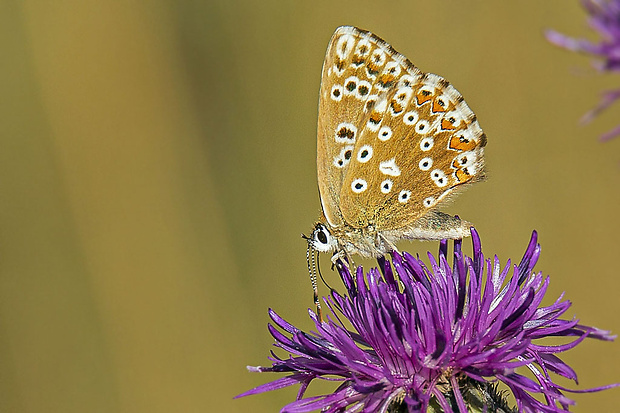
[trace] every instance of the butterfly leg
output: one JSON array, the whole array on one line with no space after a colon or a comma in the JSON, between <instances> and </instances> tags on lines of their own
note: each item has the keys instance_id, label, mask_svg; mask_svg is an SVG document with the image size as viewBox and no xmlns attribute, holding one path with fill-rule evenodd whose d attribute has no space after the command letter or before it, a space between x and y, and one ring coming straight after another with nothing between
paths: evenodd
<instances>
[{"instance_id":1,"label":"butterfly leg","mask_svg":"<svg viewBox=\"0 0 620 413\"><path fill-rule=\"evenodd\" d=\"M400 253L395 245L390 241L382 234L377 234L377 236L381 242L388 246L390 250L391 251L400 254Z\"/></svg>"},{"instance_id":2,"label":"butterfly leg","mask_svg":"<svg viewBox=\"0 0 620 413\"><path fill-rule=\"evenodd\" d=\"M355 265L351 256L347 251L343 249L338 251L332 255L331 259L332 265L331 267L333 271L335 266L337 266L337 261L339 260L344 263L344 264L350 271Z\"/></svg>"}]
</instances>

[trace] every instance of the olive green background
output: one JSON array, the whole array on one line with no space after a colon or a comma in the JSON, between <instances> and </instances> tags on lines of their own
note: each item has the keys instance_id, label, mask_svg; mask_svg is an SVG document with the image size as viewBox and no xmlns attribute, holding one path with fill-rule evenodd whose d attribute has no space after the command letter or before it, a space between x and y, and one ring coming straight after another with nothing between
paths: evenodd
<instances>
[{"instance_id":1,"label":"olive green background","mask_svg":"<svg viewBox=\"0 0 620 413\"><path fill-rule=\"evenodd\" d=\"M315 167L316 115L321 66L327 42L337 25L350 24L376 32L423 70L441 74L462 92L488 136L487 159L490 179L471 188L444 209L474 222L481 234L485 253L519 261L533 229L539 230L543 253L537 268L552 277L546 305L564 291L573 304L566 317L578 316L583 323L620 332L619 273L620 138L602 145L597 137L620 122L620 104L584 127L578 125L579 117L598 102L601 91L619 86L619 77L597 75L586 58L551 46L542 38L545 27L593 38L577 1L342 1L56 1L52 2L3 0L0 11L0 412L274 412L296 397L294 388L233 401L231 397L277 376L249 373L244 366L266 364L272 341L266 329L269 306L300 327L311 328L306 311L312 304L301 232L308 232L319 212ZM587 341L563 357L578 371L581 389L620 381L619 344ZM613 411L617 407L618 389L602 393L576 396L576 412ZM410 252L436 251L437 243L401 243Z\"/></svg>"}]
</instances>

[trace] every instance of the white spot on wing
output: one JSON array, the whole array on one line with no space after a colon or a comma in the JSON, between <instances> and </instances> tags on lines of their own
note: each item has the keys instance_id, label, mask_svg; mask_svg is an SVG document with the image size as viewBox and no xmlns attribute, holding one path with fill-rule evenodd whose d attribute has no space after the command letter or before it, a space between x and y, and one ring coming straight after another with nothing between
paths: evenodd
<instances>
[{"instance_id":1,"label":"white spot on wing","mask_svg":"<svg viewBox=\"0 0 620 413\"><path fill-rule=\"evenodd\" d=\"M367 188L367 182L364 180L359 178L354 180L353 180L351 184L351 188L354 193L360 193L366 190Z\"/></svg>"},{"instance_id":2,"label":"white spot on wing","mask_svg":"<svg viewBox=\"0 0 620 413\"><path fill-rule=\"evenodd\" d=\"M381 192L385 194L389 193L391 190L393 185L393 181L390 179L385 179L381 184Z\"/></svg>"},{"instance_id":3,"label":"white spot on wing","mask_svg":"<svg viewBox=\"0 0 620 413\"><path fill-rule=\"evenodd\" d=\"M363 100L367 98L369 95L372 86L369 81L362 80L358 82L358 86L356 92L356 98Z\"/></svg>"},{"instance_id":4,"label":"white spot on wing","mask_svg":"<svg viewBox=\"0 0 620 413\"><path fill-rule=\"evenodd\" d=\"M336 129L334 137L336 142L341 143L355 143L356 139L357 130L356 126L350 123L343 122L338 125Z\"/></svg>"},{"instance_id":5,"label":"white spot on wing","mask_svg":"<svg viewBox=\"0 0 620 413\"><path fill-rule=\"evenodd\" d=\"M334 159L333 164L338 168L343 168L348 165L351 159L354 146L352 145L348 145L343 148L342 149L338 155L334 157ZM348 157L347 155L348 152Z\"/></svg>"},{"instance_id":6,"label":"white spot on wing","mask_svg":"<svg viewBox=\"0 0 620 413\"><path fill-rule=\"evenodd\" d=\"M341 85L334 85L331 90L330 95L331 99L338 102L342 99L343 93L343 89Z\"/></svg>"},{"instance_id":7,"label":"white spot on wing","mask_svg":"<svg viewBox=\"0 0 620 413\"><path fill-rule=\"evenodd\" d=\"M379 48L378 48L373 51L371 58L372 63L378 67L382 67L385 64L386 60L386 56L384 52L384 51Z\"/></svg>"},{"instance_id":8,"label":"white spot on wing","mask_svg":"<svg viewBox=\"0 0 620 413\"><path fill-rule=\"evenodd\" d=\"M403 121L405 124L410 126L413 125L418 121L419 117L418 113L415 111L411 111L406 113L403 115Z\"/></svg>"},{"instance_id":9,"label":"white spot on wing","mask_svg":"<svg viewBox=\"0 0 620 413\"><path fill-rule=\"evenodd\" d=\"M432 137L429 137L422 139L420 143L420 147L422 151L429 151L433 146L434 145L434 141Z\"/></svg>"},{"instance_id":10,"label":"white spot on wing","mask_svg":"<svg viewBox=\"0 0 620 413\"><path fill-rule=\"evenodd\" d=\"M450 122L454 128L458 128L460 125L463 118L464 118L463 115L459 109L445 113L445 114L444 118L450 121Z\"/></svg>"},{"instance_id":11,"label":"white spot on wing","mask_svg":"<svg viewBox=\"0 0 620 413\"><path fill-rule=\"evenodd\" d=\"M443 108L445 111L451 102L449 97L445 94L442 95L437 98L438 105L439 103L441 107L441 103L443 103L442 109Z\"/></svg>"},{"instance_id":12,"label":"white spot on wing","mask_svg":"<svg viewBox=\"0 0 620 413\"><path fill-rule=\"evenodd\" d=\"M358 43L355 50L355 54L361 57L365 57L369 55L370 53L371 48L371 44L369 40L367 39L363 39L358 42Z\"/></svg>"},{"instance_id":13,"label":"white spot on wing","mask_svg":"<svg viewBox=\"0 0 620 413\"><path fill-rule=\"evenodd\" d=\"M433 164L433 162L432 158L428 157L424 157L426 158L421 159L419 163L419 166L420 170L425 171L430 170Z\"/></svg>"},{"instance_id":14,"label":"white spot on wing","mask_svg":"<svg viewBox=\"0 0 620 413\"><path fill-rule=\"evenodd\" d=\"M421 135L425 135L430 132L431 127L428 121L423 119L418 122L415 127L417 133Z\"/></svg>"},{"instance_id":15,"label":"white spot on wing","mask_svg":"<svg viewBox=\"0 0 620 413\"><path fill-rule=\"evenodd\" d=\"M392 136L392 130L388 126L385 126L381 127L378 133L378 137L381 141L385 141L389 140Z\"/></svg>"},{"instance_id":16,"label":"white spot on wing","mask_svg":"<svg viewBox=\"0 0 620 413\"><path fill-rule=\"evenodd\" d=\"M368 112L368 111L373 109L376 102L378 98L378 95L374 94L368 96L365 104L364 105L364 112Z\"/></svg>"},{"instance_id":17,"label":"white spot on wing","mask_svg":"<svg viewBox=\"0 0 620 413\"><path fill-rule=\"evenodd\" d=\"M431 172L431 178L438 187L443 187L447 185L448 184L448 180L446 175L443 171L439 169L436 169Z\"/></svg>"},{"instance_id":18,"label":"white spot on wing","mask_svg":"<svg viewBox=\"0 0 620 413\"><path fill-rule=\"evenodd\" d=\"M411 191L407 190L401 190L398 196L398 201L402 203L405 203L410 199L411 195Z\"/></svg>"},{"instance_id":19,"label":"white spot on wing","mask_svg":"<svg viewBox=\"0 0 620 413\"><path fill-rule=\"evenodd\" d=\"M349 76L344 82L344 94L347 95L351 95L356 94L357 87L359 82L359 78L355 76Z\"/></svg>"},{"instance_id":20,"label":"white spot on wing","mask_svg":"<svg viewBox=\"0 0 620 413\"><path fill-rule=\"evenodd\" d=\"M373 154L373 148L369 145L365 145L360 148L360 149L357 155L357 160L362 163L366 163L367 162L372 158Z\"/></svg>"},{"instance_id":21,"label":"white spot on wing","mask_svg":"<svg viewBox=\"0 0 620 413\"><path fill-rule=\"evenodd\" d=\"M400 77L398 84L400 86L405 87L411 90L415 81L414 77L410 75L406 74Z\"/></svg>"},{"instance_id":22,"label":"white spot on wing","mask_svg":"<svg viewBox=\"0 0 620 413\"><path fill-rule=\"evenodd\" d=\"M395 177L400 176L401 172L398 166L396 165L395 158L389 159L391 160L381 162L379 168L379 169L383 174Z\"/></svg>"},{"instance_id":23,"label":"white spot on wing","mask_svg":"<svg viewBox=\"0 0 620 413\"><path fill-rule=\"evenodd\" d=\"M387 99L383 98L376 106L375 111L380 112L378 113L383 113L386 111L388 104L388 103Z\"/></svg>"},{"instance_id":24,"label":"white spot on wing","mask_svg":"<svg viewBox=\"0 0 620 413\"><path fill-rule=\"evenodd\" d=\"M468 167L474 165L475 162L477 157L476 156L475 152L471 151L467 151L460 154L455 158L456 162L459 167Z\"/></svg>"},{"instance_id":25,"label":"white spot on wing","mask_svg":"<svg viewBox=\"0 0 620 413\"><path fill-rule=\"evenodd\" d=\"M355 39L352 35L344 34L338 41L336 47L336 53L339 58L345 60L352 50L354 45Z\"/></svg>"}]
</instances>

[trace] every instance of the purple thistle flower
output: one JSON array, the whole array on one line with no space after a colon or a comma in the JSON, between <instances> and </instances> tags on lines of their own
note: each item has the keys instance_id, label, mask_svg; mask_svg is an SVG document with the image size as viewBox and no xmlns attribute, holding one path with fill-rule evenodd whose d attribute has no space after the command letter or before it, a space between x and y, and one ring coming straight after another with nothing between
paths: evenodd
<instances>
[{"instance_id":1,"label":"purple thistle flower","mask_svg":"<svg viewBox=\"0 0 620 413\"><path fill-rule=\"evenodd\" d=\"M519 412L565 412L573 402L562 393L568 390L553 382L551 373L577 381L577 375L556 355L576 346L587 337L610 341L615 338L609 332L579 324L578 320L560 318L571 305L561 296L550 306L541 306L550 279L532 271L541 253L535 231L519 266L508 262L502 269L498 258L484 259L478 233L472 228L473 258L462 255L460 240L454 241L454 260L451 268L447 260L448 242L441 242L438 258L429 253L430 267L408 253L393 253L392 262L382 258L378 260L379 269L373 268L365 276L362 268L358 267L354 277L340 261L338 269L347 291L345 296L333 291L327 302L331 315L323 322L310 310L317 332L306 333L291 325L270 309L269 314L275 325L268 326L277 346L289 353L288 358L279 358L272 352L272 367L247 367L251 372L287 372L286 376L243 393L240 397L300 384L297 400L284 407L282 412L307 412L320 409L325 412L382 412L393 411L426 412L428 408L445 412L468 412L472 391L492 382L502 382L513 392ZM311 381L316 378L341 382L332 394L303 398ZM547 337L566 337L567 343L559 345L543 345L536 341ZM487 402L477 411L497 411ZM611 385L579 392L597 391L616 386ZM535 381L521 374L524 369L535 377ZM546 402L535 399L534 394L542 395ZM487 385L488 394L496 389ZM507 406L498 411L511 411Z\"/></svg>"},{"instance_id":2,"label":"purple thistle flower","mask_svg":"<svg viewBox=\"0 0 620 413\"><path fill-rule=\"evenodd\" d=\"M595 68L602 72L620 72L620 0L581 0L582 5L590 15L588 22L591 28L600 34L601 40L597 43L582 39L577 39L564 35L552 30L547 30L545 34L547 38L551 43L571 51L587 53L598 58L594 63ZM585 123L590 122L593 118L620 98L620 89L605 91L598 106L586 114L581 120ZM620 125L600 137L600 141L606 141L620 135Z\"/></svg>"}]
</instances>

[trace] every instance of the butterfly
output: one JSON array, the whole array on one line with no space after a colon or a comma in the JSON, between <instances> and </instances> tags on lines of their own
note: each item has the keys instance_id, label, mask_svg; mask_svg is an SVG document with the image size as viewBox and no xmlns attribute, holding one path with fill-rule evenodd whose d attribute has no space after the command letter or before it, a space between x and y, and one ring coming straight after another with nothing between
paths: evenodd
<instances>
[{"instance_id":1,"label":"butterfly","mask_svg":"<svg viewBox=\"0 0 620 413\"><path fill-rule=\"evenodd\" d=\"M309 251L334 252L340 257L358 254L363 257L379 257L396 249L395 244L401 239L414 240L458 239L469 235L471 223L436 210L446 199L467 186L484 178L484 149L486 138L474 114L458 91L447 81L438 75L422 72L383 40L370 32L344 25L336 30L329 44L323 66L319 102L317 141L317 171L322 213L310 236L306 237Z\"/></svg>"}]
</instances>

